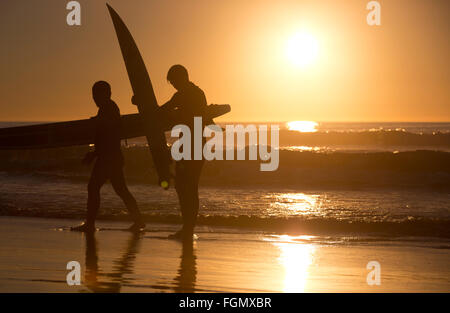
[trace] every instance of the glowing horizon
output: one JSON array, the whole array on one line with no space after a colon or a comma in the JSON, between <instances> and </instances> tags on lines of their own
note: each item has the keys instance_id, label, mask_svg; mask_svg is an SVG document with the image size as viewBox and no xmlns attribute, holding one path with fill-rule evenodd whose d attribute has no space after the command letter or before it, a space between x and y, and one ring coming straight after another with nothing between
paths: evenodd
<instances>
[{"instance_id":1,"label":"glowing horizon","mask_svg":"<svg viewBox=\"0 0 450 313\"><path fill-rule=\"evenodd\" d=\"M337 2L329 0L319 2L286 0L280 1L251 0L244 2L235 0L216 2L201 0L194 2L169 0L152 2L141 0L134 1L132 6L122 1L110 0L111 4L124 19L138 44L150 74L159 104L166 102L175 91L165 79L168 68L177 63L187 66L192 81L204 90L209 103L227 103L232 105L231 112L216 121L267 121L400 122L450 122L450 97L447 87L450 83L449 36L450 23L445 14L450 6L448 2L431 3L418 0L382 3L382 24L376 27L367 25L365 3L352 1ZM5 49L0 50L0 61L4 70L0 76L0 121L61 121L88 118L97 112L90 94L91 85L98 79L111 82L113 95L123 114L135 113L137 108L130 103L132 93L112 25L104 3L81 0L82 26L65 25L66 9L55 6L52 1L44 0L30 10L28 0L2 2L2 11L7 12L2 21L7 27L1 29Z\"/></svg>"}]
</instances>

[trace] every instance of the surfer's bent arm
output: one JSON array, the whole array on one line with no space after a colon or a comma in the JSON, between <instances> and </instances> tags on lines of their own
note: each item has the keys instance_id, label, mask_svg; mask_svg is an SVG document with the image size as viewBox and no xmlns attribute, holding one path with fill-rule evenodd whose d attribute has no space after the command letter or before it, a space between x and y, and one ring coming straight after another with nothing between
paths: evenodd
<instances>
[{"instance_id":1,"label":"surfer's bent arm","mask_svg":"<svg viewBox=\"0 0 450 313\"><path fill-rule=\"evenodd\" d=\"M106 135L111 127L108 125L112 122L107 118L102 110L99 110L98 114L91 118L95 121L94 144L94 150L87 152L82 161L83 164L88 165L96 158L100 155L104 145L107 140Z\"/></svg>"},{"instance_id":2,"label":"surfer's bent arm","mask_svg":"<svg viewBox=\"0 0 450 313\"><path fill-rule=\"evenodd\" d=\"M163 110L166 111L166 112L175 110L179 108L181 103L180 102L177 93L173 95L172 98L160 107L162 111Z\"/></svg>"}]
</instances>

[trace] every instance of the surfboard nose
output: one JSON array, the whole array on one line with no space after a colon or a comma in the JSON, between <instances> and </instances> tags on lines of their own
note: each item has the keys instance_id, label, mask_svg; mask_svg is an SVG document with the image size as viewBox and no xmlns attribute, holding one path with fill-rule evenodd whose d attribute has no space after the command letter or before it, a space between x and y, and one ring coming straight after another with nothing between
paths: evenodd
<instances>
[{"instance_id":1,"label":"surfboard nose","mask_svg":"<svg viewBox=\"0 0 450 313\"><path fill-rule=\"evenodd\" d=\"M116 18L120 19L120 18L117 12L107 3L106 4L106 5L111 16L115 16Z\"/></svg>"}]
</instances>

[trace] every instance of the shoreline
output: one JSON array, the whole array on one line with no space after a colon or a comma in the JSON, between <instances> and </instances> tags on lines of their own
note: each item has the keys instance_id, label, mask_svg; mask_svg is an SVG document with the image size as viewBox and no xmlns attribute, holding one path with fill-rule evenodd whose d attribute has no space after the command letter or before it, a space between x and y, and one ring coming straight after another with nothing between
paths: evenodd
<instances>
[{"instance_id":1,"label":"shoreline","mask_svg":"<svg viewBox=\"0 0 450 313\"><path fill-rule=\"evenodd\" d=\"M136 237L129 233L117 230L129 224L99 221L98 226L104 229L91 236L61 229L74 224L74 220L16 217L0 217L2 249L0 253L0 292L7 292L447 292L450 288L450 270L448 266L450 251L448 247L431 247L405 241L379 242L363 238L339 242L333 239L317 236L292 236L258 232L237 232L233 229L216 227L200 227L199 238L191 247L183 245L179 242L166 239L167 235L176 230L178 226L163 224L148 224L146 233ZM66 263L74 260L80 263L82 271L80 286L68 286L65 280L67 274ZM374 260L381 264L381 286L368 286L366 280L368 262Z\"/></svg>"}]
</instances>

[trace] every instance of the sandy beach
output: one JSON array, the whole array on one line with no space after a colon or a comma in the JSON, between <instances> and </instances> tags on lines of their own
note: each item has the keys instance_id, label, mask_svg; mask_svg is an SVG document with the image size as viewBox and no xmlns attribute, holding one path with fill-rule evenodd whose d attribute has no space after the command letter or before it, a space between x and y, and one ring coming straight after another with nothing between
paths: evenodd
<instances>
[{"instance_id":1,"label":"sandy beach","mask_svg":"<svg viewBox=\"0 0 450 313\"><path fill-rule=\"evenodd\" d=\"M16 217L0 217L1 246L0 255L0 292L237 292L446 292L450 289L449 248L447 241L422 244L418 238L398 238L392 240L372 238L293 236L272 233L250 232L228 228L197 227L198 240L191 246L184 246L179 242L166 239L167 235L177 229L177 225L152 224L147 226L146 232L138 236L120 230L128 225L117 222L98 222L100 230L92 236L65 230L77 221L72 220ZM69 261L78 261L81 266L81 286L69 286L66 281L66 266ZM365 280L369 271L365 268L369 261L378 261L381 266L381 285L369 286Z\"/></svg>"},{"instance_id":2,"label":"sandy beach","mask_svg":"<svg viewBox=\"0 0 450 313\"><path fill-rule=\"evenodd\" d=\"M140 293L146 310L163 307L165 311L292 312L308 307L300 294L327 293L368 293L367 306L418 305L418 293L450 294L450 80L450 0L345 1L327 0L236 1L182 0L150 1L53 1L1 0L0 99L0 294L7 293L13 309L29 303L35 308L56 306L45 298L43 307L22 297L21 293L90 297L104 293ZM365 309L349 299L317 300L313 294L313 308L326 304ZM106 302L118 309L117 302L130 309L134 301L97 301L104 312ZM71 300L63 301L77 308L94 308ZM379 293L389 293L389 301L378 300ZM426 307L441 306L427 299ZM410 293L406 302L398 293Z\"/></svg>"}]
</instances>

